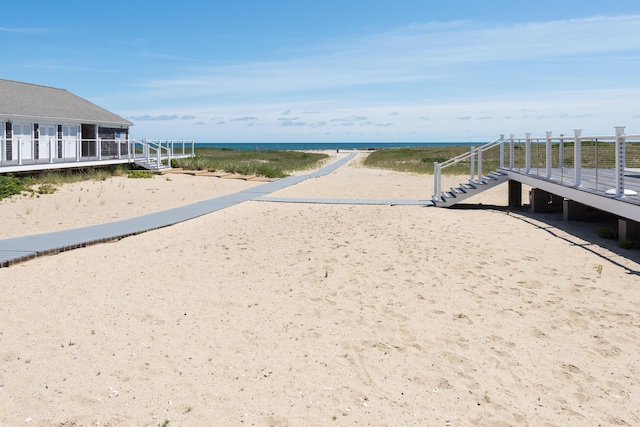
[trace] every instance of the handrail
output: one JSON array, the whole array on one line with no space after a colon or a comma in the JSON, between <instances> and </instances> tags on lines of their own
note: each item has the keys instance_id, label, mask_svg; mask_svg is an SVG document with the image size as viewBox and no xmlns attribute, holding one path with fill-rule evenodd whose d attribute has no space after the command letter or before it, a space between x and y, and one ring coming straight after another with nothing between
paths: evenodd
<instances>
[{"instance_id":1,"label":"handrail","mask_svg":"<svg viewBox=\"0 0 640 427\"><path fill-rule=\"evenodd\" d=\"M560 134L554 137L550 131L545 132L545 137L532 137L530 133L526 133L524 138L511 134L507 139L503 135L497 140L466 152L440 163L434 163L434 187L433 200L437 202L448 196L448 191L442 193L442 171L446 168L471 158L471 176L470 183L474 182L475 159L478 161L478 182L482 181L482 153L495 147L500 146L500 168L552 181L556 180L566 185L570 182L573 188L582 188L583 168L591 173L595 172L596 192L605 192L603 189L598 188L598 170L604 168L615 171L616 180L614 189L607 188L606 194L618 198L625 198L625 169L627 165L626 149L634 149L632 158L638 159L638 144L640 140L640 134L624 134L624 126L615 126L615 135L583 135L580 129L574 130L573 135ZM573 150L573 157L565 156L565 149ZM558 154L555 160L558 164L557 168L553 168L554 152ZM509 157L509 164L505 167L505 156ZM525 158L520 157L516 165L516 154ZM509 149L508 154L504 152L506 145ZM573 147L564 145L573 143ZM565 166L565 161L572 162ZM611 163L615 158L615 165Z\"/></svg>"},{"instance_id":2,"label":"handrail","mask_svg":"<svg viewBox=\"0 0 640 427\"><path fill-rule=\"evenodd\" d=\"M442 170L466 160L471 160L470 181L474 180L475 170L475 159L478 158L478 181L480 181L482 176L482 153L489 149L495 148L505 142L504 136L501 136L500 139L487 143L477 148L473 147L468 151L445 161L441 163L434 162L434 190L432 198L434 202L442 199ZM501 165L503 164L502 157L501 159Z\"/></svg>"}]
</instances>

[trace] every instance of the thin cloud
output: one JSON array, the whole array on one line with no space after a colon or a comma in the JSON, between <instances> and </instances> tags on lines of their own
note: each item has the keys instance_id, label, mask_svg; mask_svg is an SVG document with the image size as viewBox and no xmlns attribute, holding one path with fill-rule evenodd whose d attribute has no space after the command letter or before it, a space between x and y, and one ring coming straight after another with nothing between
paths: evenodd
<instances>
[{"instance_id":1,"label":"thin cloud","mask_svg":"<svg viewBox=\"0 0 640 427\"><path fill-rule=\"evenodd\" d=\"M27 34L40 33L46 32L48 30L41 28L16 28L0 27L0 32L17 33Z\"/></svg>"},{"instance_id":2,"label":"thin cloud","mask_svg":"<svg viewBox=\"0 0 640 427\"><path fill-rule=\"evenodd\" d=\"M230 119L230 121L239 121L244 122L248 121L259 120L255 117L251 116L244 116L246 117L241 117Z\"/></svg>"},{"instance_id":3,"label":"thin cloud","mask_svg":"<svg viewBox=\"0 0 640 427\"><path fill-rule=\"evenodd\" d=\"M448 79L452 70L463 75L471 73L469 65L503 63L510 66L521 66L523 62L573 59L586 61L598 56L616 54L633 56L640 45L640 15L632 15L526 23L509 23L490 26L473 22L437 23L399 28L394 31L371 36L341 40L340 44L305 47L306 56L271 61L232 63L225 66L203 67L199 72L186 74L178 79L149 80L140 84L143 88L174 97L205 96L215 94L254 94L258 92L291 93L301 90L311 90Z\"/></svg>"},{"instance_id":4,"label":"thin cloud","mask_svg":"<svg viewBox=\"0 0 640 427\"><path fill-rule=\"evenodd\" d=\"M357 122L367 120L367 117L359 116L350 116L346 117L333 119L330 121L335 122Z\"/></svg>"},{"instance_id":5,"label":"thin cloud","mask_svg":"<svg viewBox=\"0 0 640 427\"><path fill-rule=\"evenodd\" d=\"M137 121L167 121L176 120L180 117L179 116L174 114L175 115L161 115L153 116L149 115L133 116L128 116L127 119Z\"/></svg>"}]
</instances>

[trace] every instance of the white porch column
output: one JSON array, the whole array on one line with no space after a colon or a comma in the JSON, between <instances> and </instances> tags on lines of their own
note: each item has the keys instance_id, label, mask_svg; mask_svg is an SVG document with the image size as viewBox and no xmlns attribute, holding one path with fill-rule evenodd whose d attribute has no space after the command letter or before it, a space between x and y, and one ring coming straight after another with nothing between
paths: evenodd
<instances>
[{"instance_id":1,"label":"white porch column","mask_svg":"<svg viewBox=\"0 0 640 427\"><path fill-rule=\"evenodd\" d=\"M625 126L615 126L615 133L616 137L615 144L615 149L616 153L615 164L616 198L620 198L625 197L624 190L624 171L626 163L626 141L624 134Z\"/></svg>"},{"instance_id":2,"label":"white porch column","mask_svg":"<svg viewBox=\"0 0 640 427\"><path fill-rule=\"evenodd\" d=\"M575 129L574 132L574 187L581 187L581 154L582 150L581 141L582 141L580 136L582 131L581 129Z\"/></svg>"},{"instance_id":3,"label":"white porch column","mask_svg":"<svg viewBox=\"0 0 640 427\"><path fill-rule=\"evenodd\" d=\"M551 139L552 131L546 131L546 177L547 179L551 179L552 171L552 141Z\"/></svg>"},{"instance_id":4,"label":"white porch column","mask_svg":"<svg viewBox=\"0 0 640 427\"><path fill-rule=\"evenodd\" d=\"M531 134L532 133L528 132L525 135L526 138L525 143L525 174L529 174L530 173L531 165Z\"/></svg>"},{"instance_id":5,"label":"white porch column","mask_svg":"<svg viewBox=\"0 0 640 427\"><path fill-rule=\"evenodd\" d=\"M17 155L18 161L18 165L22 165L22 139L23 138L19 137L17 143L17 147L18 151Z\"/></svg>"}]
</instances>

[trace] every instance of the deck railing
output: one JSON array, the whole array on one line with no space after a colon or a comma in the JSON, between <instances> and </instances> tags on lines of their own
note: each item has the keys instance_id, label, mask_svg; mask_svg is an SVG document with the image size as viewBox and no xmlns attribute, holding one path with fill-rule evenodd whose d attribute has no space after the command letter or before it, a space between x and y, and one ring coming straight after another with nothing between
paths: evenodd
<instances>
[{"instance_id":1,"label":"deck railing","mask_svg":"<svg viewBox=\"0 0 640 427\"><path fill-rule=\"evenodd\" d=\"M37 164L81 163L90 161L117 160L132 162L141 157L151 157L158 162L165 161L170 165L172 157L187 157L195 155L194 140L160 140L156 141L146 140L137 141L133 139L129 140L99 138L91 139L44 137L36 138L17 137L15 138L0 138L0 166L25 166Z\"/></svg>"},{"instance_id":2,"label":"deck railing","mask_svg":"<svg viewBox=\"0 0 640 427\"><path fill-rule=\"evenodd\" d=\"M434 163L434 187L433 200L437 201L444 197L450 196L461 184L461 176L468 175L468 181L473 184L478 183L483 181L484 175L491 171L503 166L504 156L504 142L501 138L497 140L479 147L472 146L470 150L444 162L440 163Z\"/></svg>"},{"instance_id":3,"label":"deck railing","mask_svg":"<svg viewBox=\"0 0 640 427\"><path fill-rule=\"evenodd\" d=\"M582 135L582 130L575 130L573 135L560 134L556 136L547 131L544 137L532 137L530 133L526 133L524 138L517 138L512 133L507 139L503 135L497 140L477 148L472 147L470 151L440 164L434 163L434 201L440 200L457 183L453 183L454 178L443 176L443 171L447 168L466 162L469 167L470 182L482 182L482 174L500 168L578 188L583 188L618 198L625 198L625 172L633 171L640 175L640 135L624 134L624 127L615 127L615 135ZM482 162L487 153L499 149L498 168L494 161L490 166ZM582 182L584 177L588 177L589 183ZM613 175L616 181L610 180Z\"/></svg>"},{"instance_id":4,"label":"deck railing","mask_svg":"<svg viewBox=\"0 0 640 427\"><path fill-rule=\"evenodd\" d=\"M158 169L164 161L167 165L171 165L172 158L183 157L191 157L195 156L195 145L193 140L188 141L184 140L150 140L145 139L141 140L131 140L133 159L144 159L147 164L155 163Z\"/></svg>"}]
</instances>

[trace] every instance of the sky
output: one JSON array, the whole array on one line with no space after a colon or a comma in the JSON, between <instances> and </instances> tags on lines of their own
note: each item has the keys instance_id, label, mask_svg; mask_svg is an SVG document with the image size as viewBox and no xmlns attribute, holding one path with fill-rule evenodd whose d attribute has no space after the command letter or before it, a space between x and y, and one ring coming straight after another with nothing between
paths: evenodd
<instances>
[{"instance_id":1,"label":"sky","mask_svg":"<svg viewBox=\"0 0 640 427\"><path fill-rule=\"evenodd\" d=\"M200 142L479 142L495 140L502 134L543 136L545 132L572 134L574 129L583 129L583 135L613 135L613 126L626 126L627 133L640 133L640 0L538 0L534 1L424 0L275 0L191 1L171 2L116 0L105 2L35 0L4 4L0 26L1 78L65 89L133 122L131 136L138 139L191 139Z\"/></svg>"}]
</instances>

